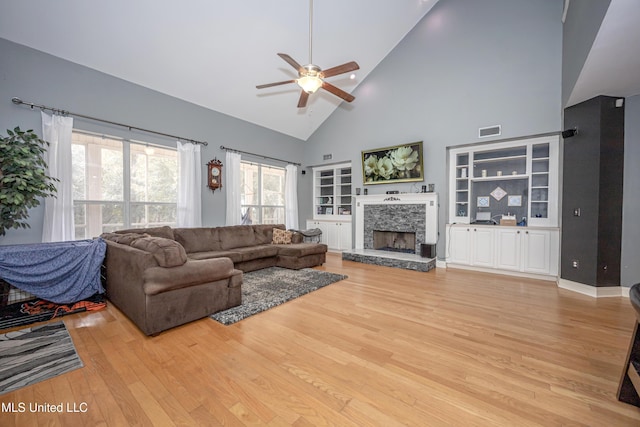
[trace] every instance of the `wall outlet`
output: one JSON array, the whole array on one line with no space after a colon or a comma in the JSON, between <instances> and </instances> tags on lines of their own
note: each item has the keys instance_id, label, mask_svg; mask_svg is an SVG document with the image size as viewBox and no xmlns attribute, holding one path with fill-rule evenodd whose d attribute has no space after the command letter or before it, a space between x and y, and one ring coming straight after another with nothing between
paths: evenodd
<instances>
[{"instance_id":1,"label":"wall outlet","mask_svg":"<svg viewBox=\"0 0 640 427\"><path fill-rule=\"evenodd\" d=\"M579 267L579 261L577 260L572 260L572 267L578 269Z\"/></svg>"},{"instance_id":2,"label":"wall outlet","mask_svg":"<svg viewBox=\"0 0 640 427\"><path fill-rule=\"evenodd\" d=\"M581 209L579 208L575 208L573 212L573 215L576 217L580 217L581 215Z\"/></svg>"}]
</instances>

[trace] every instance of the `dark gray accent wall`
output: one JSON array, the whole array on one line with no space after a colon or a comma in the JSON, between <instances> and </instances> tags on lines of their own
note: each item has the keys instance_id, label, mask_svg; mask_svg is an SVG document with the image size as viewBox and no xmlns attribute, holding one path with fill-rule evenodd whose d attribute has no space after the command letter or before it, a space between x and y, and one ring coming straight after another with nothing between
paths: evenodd
<instances>
[{"instance_id":1,"label":"dark gray accent wall","mask_svg":"<svg viewBox=\"0 0 640 427\"><path fill-rule=\"evenodd\" d=\"M610 4L612 0L571 0L566 20L563 26L563 48L562 59L563 63L562 76L562 105L566 106L593 44Z\"/></svg>"},{"instance_id":2,"label":"dark gray accent wall","mask_svg":"<svg viewBox=\"0 0 640 427\"><path fill-rule=\"evenodd\" d=\"M12 104L11 97L18 97L26 101L61 108L78 113L197 140L206 141L210 144L202 149L203 175L202 204L203 225L208 226L224 225L225 221L225 189L212 193L206 186L206 163L216 157L224 162L225 152L219 149L220 145L297 162L302 162L304 145L302 141L181 100L3 39L0 39L0 131L1 135L6 135L6 130L19 126L23 129L33 129L41 135L41 120L39 111ZM175 147L175 140L81 119L74 119L74 127L83 130ZM31 228L26 230L10 230L5 237L0 237L0 244L35 243L41 241L43 210L41 206L31 211L29 221Z\"/></svg>"},{"instance_id":3,"label":"dark gray accent wall","mask_svg":"<svg viewBox=\"0 0 640 427\"><path fill-rule=\"evenodd\" d=\"M640 282L640 95L630 97L625 99L625 146L623 204L621 278L621 285L628 287Z\"/></svg>"},{"instance_id":4,"label":"dark gray accent wall","mask_svg":"<svg viewBox=\"0 0 640 427\"><path fill-rule=\"evenodd\" d=\"M620 286L623 190L624 144L624 106L616 107L616 97L600 96L565 109L565 128L578 128L578 135L564 140L563 167L564 172L562 195L563 201L562 218L561 263L561 278L593 286ZM573 262L578 261L578 266L574 267Z\"/></svg>"},{"instance_id":5,"label":"dark gray accent wall","mask_svg":"<svg viewBox=\"0 0 640 427\"><path fill-rule=\"evenodd\" d=\"M379 194L389 190L416 192L421 184L434 183L440 198L440 245L444 244L444 229L447 199L446 147L492 140L478 138L478 128L495 125L502 125L502 135L493 139L518 137L559 131L561 126L562 1L496 0L471 1L461 0L441 0L355 90L356 100L350 104L342 104L305 144L305 166L324 164L322 154L333 153L333 161L352 161L354 174L354 187L362 187L361 151L417 141L424 141L425 182L388 185L368 185L369 194ZM301 200L302 217L311 218L312 179L309 173L300 183L304 196ZM442 246L437 253L445 254Z\"/></svg>"}]
</instances>

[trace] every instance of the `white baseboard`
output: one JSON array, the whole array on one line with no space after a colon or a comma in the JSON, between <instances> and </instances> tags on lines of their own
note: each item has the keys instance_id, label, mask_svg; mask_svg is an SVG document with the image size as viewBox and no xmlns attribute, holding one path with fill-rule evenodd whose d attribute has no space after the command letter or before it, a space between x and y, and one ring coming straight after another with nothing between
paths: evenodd
<instances>
[{"instance_id":1,"label":"white baseboard","mask_svg":"<svg viewBox=\"0 0 640 427\"><path fill-rule=\"evenodd\" d=\"M599 287L588 285L559 278L557 282L558 287L564 289L568 290L596 298L609 297L617 297L621 296L629 298L629 288L621 286L605 287Z\"/></svg>"},{"instance_id":2,"label":"white baseboard","mask_svg":"<svg viewBox=\"0 0 640 427\"><path fill-rule=\"evenodd\" d=\"M436 260L436 268L442 268L446 269L447 268L447 264L446 261L442 260Z\"/></svg>"},{"instance_id":3,"label":"white baseboard","mask_svg":"<svg viewBox=\"0 0 640 427\"><path fill-rule=\"evenodd\" d=\"M444 262L448 268L450 268L489 273L519 277L535 279L556 282L557 277L555 276L536 274L527 273L509 270L503 270L495 268L487 268L475 266L469 266L461 264L449 263Z\"/></svg>"}]
</instances>

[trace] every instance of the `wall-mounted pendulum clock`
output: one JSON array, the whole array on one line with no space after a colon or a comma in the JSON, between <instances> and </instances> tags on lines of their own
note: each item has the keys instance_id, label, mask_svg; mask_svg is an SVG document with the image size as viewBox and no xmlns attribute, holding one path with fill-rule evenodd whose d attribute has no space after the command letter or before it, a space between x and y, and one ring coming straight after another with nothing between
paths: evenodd
<instances>
[{"instance_id":1,"label":"wall-mounted pendulum clock","mask_svg":"<svg viewBox=\"0 0 640 427\"><path fill-rule=\"evenodd\" d=\"M222 188L222 167L223 165L221 161L216 158L207 163L208 169L208 184L209 188L213 191Z\"/></svg>"}]
</instances>

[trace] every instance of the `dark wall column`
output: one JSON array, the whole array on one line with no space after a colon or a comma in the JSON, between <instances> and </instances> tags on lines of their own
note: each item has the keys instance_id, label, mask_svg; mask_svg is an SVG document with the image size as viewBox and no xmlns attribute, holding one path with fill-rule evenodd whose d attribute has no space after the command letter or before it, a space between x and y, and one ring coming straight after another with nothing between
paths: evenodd
<instances>
[{"instance_id":1,"label":"dark wall column","mask_svg":"<svg viewBox=\"0 0 640 427\"><path fill-rule=\"evenodd\" d=\"M563 157L561 278L593 286L620 286L620 275L624 149L624 106L615 104L619 98L600 96L565 109L565 129L577 129L577 135L565 139Z\"/></svg>"}]
</instances>

